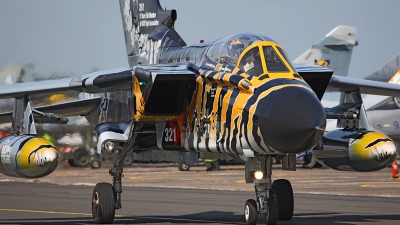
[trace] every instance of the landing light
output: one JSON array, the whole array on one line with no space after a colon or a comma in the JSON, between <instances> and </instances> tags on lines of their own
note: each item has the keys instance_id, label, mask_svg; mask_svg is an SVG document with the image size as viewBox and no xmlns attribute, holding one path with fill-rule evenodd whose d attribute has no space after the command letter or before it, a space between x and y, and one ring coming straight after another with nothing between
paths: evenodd
<instances>
[{"instance_id":1,"label":"landing light","mask_svg":"<svg viewBox=\"0 0 400 225\"><path fill-rule=\"evenodd\" d=\"M112 151L114 147L114 143L111 141L107 141L104 145L105 149L109 151Z\"/></svg>"},{"instance_id":2,"label":"landing light","mask_svg":"<svg viewBox=\"0 0 400 225\"><path fill-rule=\"evenodd\" d=\"M256 171L254 174L255 179L259 180L263 179L264 176L262 171Z\"/></svg>"}]
</instances>

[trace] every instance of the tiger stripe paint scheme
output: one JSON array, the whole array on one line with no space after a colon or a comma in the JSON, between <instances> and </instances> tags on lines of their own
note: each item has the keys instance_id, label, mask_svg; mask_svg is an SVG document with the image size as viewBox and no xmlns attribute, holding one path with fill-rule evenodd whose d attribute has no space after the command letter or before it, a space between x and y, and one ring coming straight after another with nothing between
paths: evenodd
<instances>
[{"instance_id":1,"label":"tiger stripe paint scheme","mask_svg":"<svg viewBox=\"0 0 400 225\"><path fill-rule=\"evenodd\" d=\"M257 118L264 117L260 114L265 110L260 107L269 107L261 102L283 89L302 89L310 94L312 100L301 99L306 102L311 101L311 105L320 105L319 100L307 83L299 76L279 50L281 46L268 37L264 37L257 34L251 34L262 40L248 46L241 55L235 66L225 65L211 61L203 54L204 59L196 64L189 63L188 68L195 72L195 90L187 102L183 113L178 116L157 116L158 126L164 125L164 129L157 129L157 136L160 149L185 149L189 151L243 154L243 149L249 149L259 154L272 153L287 153L290 149L277 149L265 141ZM257 76L247 74L239 69L239 62L248 51L255 48L262 52L262 47L272 47L287 70L278 72L269 72L265 62L263 64L263 73ZM145 115L145 94L139 84L139 80L134 76L134 94L136 98L136 108L134 115L135 121L155 121L154 117ZM323 108L319 106L314 114L319 121L314 125L323 131L325 125ZM304 151L316 144L316 139L306 148L299 148L294 151ZM176 133L181 130L180 141L176 142ZM287 101L296 100L296 96L287 96ZM313 130L320 139L322 132ZM178 125L171 130L171 122ZM261 56L262 61L266 60Z\"/></svg>"},{"instance_id":2,"label":"tiger stripe paint scheme","mask_svg":"<svg viewBox=\"0 0 400 225\"><path fill-rule=\"evenodd\" d=\"M128 23L124 25L127 47L129 62L142 62L131 66L152 65L159 63L172 63L194 72L195 80L191 83L192 91L186 99L183 112L179 115L159 115L155 117L145 113L146 103L146 97L150 94L140 86L140 82L136 76L133 77L133 94L135 98L133 117L136 122L155 123L157 135L157 148L167 150L183 150L201 152L210 152L234 154L244 154L250 150L251 154L277 154L296 153L312 149L322 137L326 124L325 113L317 97L310 86L302 79L289 61L284 50L277 42L267 35L253 32L245 32L219 39L215 41L187 46L173 29L166 29L162 28L157 31L160 38L150 40L158 45L160 49L148 47L139 48L147 45L145 36L151 33L157 27L147 27L141 31L140 18L136 28ZM249 73L243 65L247 56L255 49L262 54L259 62L262 73L256 74ZM271 50L282 63L283 71L275 71L274 67L270 67L267 57L267 50ZM122 7L124 21L130 21L129 16L135 14L135 8L129 9L130 5L125 2ZM235 44L243 48L238 53L230 52ZM159 64L160 68L168 64ZM167 26L173 27L173 23Z\"/></svg>"},{"instance_id":3,"label":"tiger stripe paint scheme","mask_svg":"<svg viewBox=\"0 0 400 225\"><path fill-rule=\"evenodd\" d=\"M361 171L363 172L380 170L388 166L395 160L397 156L396 152L397 150L393 140L383 134L378 132L362 130L358 131L342 130L338 129L327 133L322 140L322 149L316 149L312 151L320 162L329 167L337 170L348 171Z\"/></svg>"},{"instance_id":4,"label":"tiger stripe paint scheme","mask_svg":"<svg viewBox=\"0 0 400 225\"><path fill-rule=\"evenodd\" d=\"M385 135L381 133L377 132L368 132L355 139L350 141L349 154L350 159L355 160L372 160L381 161L385 160L389 156L394 156L393 152L395 152L396 148L391 139Z\"/></svg>"},{"instance_id":5,"label":"tiger stripe paint scheme","mask_svg":"<svg viewBox=\"0 0 400 225\"><path fill-rule=\"evenodd\" d=\"M58 151L54 144L43 138L32 136L20 136L12 135L0 139L0 154L1 158L0 163L0 172L9 176L31 178L36 178L43 177L51 173L57 168L59 157Z\"/></svg>"}]
</instances>

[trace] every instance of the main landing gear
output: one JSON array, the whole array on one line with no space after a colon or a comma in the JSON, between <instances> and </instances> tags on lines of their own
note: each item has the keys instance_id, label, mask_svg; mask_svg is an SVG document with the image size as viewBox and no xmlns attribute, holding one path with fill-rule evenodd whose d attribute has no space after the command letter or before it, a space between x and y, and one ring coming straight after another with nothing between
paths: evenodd
<instances>
[{"instance_id":1,"label":"main landing gear","mask_svg":"<svg viewBox=\"0 0 400 225\"><path fill-rule=\"evenodd\" d=\"M133 131L140 129L142 125L135 126L130 120L129 122L115 123L103 123L96 128L99 135L98 138L103 148L111 152L112 152L112 166L109 172L113 179L113 184L105 183L98 183L93 190L92 199L92 214L94 219L94 223L112 223L115 216L115 210L122 208L121 202L122 184L122 180L123 166L128 152L132 151L138 133Z\"/></svg>"},{"instance_id":2,"label":"main landing gear","mask_svg":"<svg viewBox=\"0 0 400 225\"><path fill-rule=\"evenodd\" d=\"M270 155L262 156L261 165L261 169L262 175L254 180L256 196L256 200L250 199L246 201L244 209L245 221L247 225L253 225L257 224L258 214L264 215L268 225L272 225L276 224L278 220L291 220L293 216L294 205L293 192L290 182L284 179L278 179L273 182L271 181L272 169L272 158Z\"/></svg>"},{"instance_id":3,"label":"main landing gear","mask_svg":"<svg viewBox=\"0 0 400 225\"><path fill-rule=\"evenodd\" d=\"M127 153L117 147L117 149L112 150L112 159L113 163L112 167L109 172L113 179L113 184L105 183L98 183L94 188L92 196L92 214L94 219L94 223L102 224L107 223L112 223L114 219L115 215L115 210L122 208L121 202L122 184L121 180L122 176L124 159Z\"/></svg>"}]
</instances>

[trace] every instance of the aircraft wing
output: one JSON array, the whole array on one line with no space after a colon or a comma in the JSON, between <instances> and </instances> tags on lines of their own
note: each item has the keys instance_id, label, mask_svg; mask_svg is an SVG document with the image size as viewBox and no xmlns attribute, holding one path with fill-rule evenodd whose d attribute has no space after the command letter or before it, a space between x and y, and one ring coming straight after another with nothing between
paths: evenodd
<instances>
[{"instance_id":1,"label":"aircraft wing","mask_svg":"<svg viewBox=\"0 0 400 225\"><path fill-rule=\"evenodd\" d=\"M194 79L194 73L188 70L187 64L166 64L157 66L139 66L132 68L126 68L88 73L76 78L68 78L35 82L20 83L9 85L5 85L0 88L0 99L15 98L20 98L27 95L32 96L71 92L100 93L119 91L127 91L133 88L134 76L139 82L140 87L146 94L144 100L147 104L143 111L149 115L164 114L173 115L178 115L182 112L185 93L188 91L190 81ZM54 113L63 116L86 115L100 104L100 98L75 101L59 104L55 104L33 108L41 113ZM0 110L0 122L5 121L10 121L12 113Z\"/></svg>"},{"instance_id":2,"label":"aircraft wing","mask_svg":"<svg viewBox=\"0 0 400 225\"><path fill-rule=\"evenodd\" d=\"M367 80L347 77L337 76L333 75L328 85L327 90L329 91L350 92L358 90L360 91L360 93L366 94L379 95L399 97L400 95L400 85L387 83L383 82Z\"/></svg>"},{"instance_id":3,"label":"aircraft wing","mask_svg":"<svg viewBox=\"0 0 400 225\"><path fill-rule=\"evenodd\" d=\"M358 91L363 94L367 94L389 96L397 97L400 96L400 85L383 82L368 80L346 77L334 75L331 69L318 66L301 64L295 64L294 66L296 70L300 75L310 86L314 91L320 99L325 91L345 92L349 92Z\"/></svg>"},{"instance_id":4,"label":"aircraft wing","mask_svg":"<svg viewBox=\"0 0 400 225\"><path fill-rule=\"evenodd\" d=\"M57 114L64 117L75 116L80 116L88 114L97 107L100 103L101 99L98 97L99 98L95 98L79 100L50 105L37 107L34 107L34 109L39 111L43 113L52 113ZM7 112L5 113L1 113L0 116L0 124L3 123L8 123L11 121L12 117L12 112Z\"/></svg>"},{"instance_id":5,"label":"aircraft wing","mask_svg":"<svg viewBox=\"0 0 400 225\"><path fill-rule=\"evenodd\" d=\"M98 93L121 90L127 90L132 87L132 79L133 77L131 68L123 68L119 69L109 70L89 73L76 78L69 78L50 80L35 82L18 83L16 84L0 86L0 99L13 98L18 98L27 95L47 94L64 93L70 91L93 93Z\"/></svg>"}]
</instances>

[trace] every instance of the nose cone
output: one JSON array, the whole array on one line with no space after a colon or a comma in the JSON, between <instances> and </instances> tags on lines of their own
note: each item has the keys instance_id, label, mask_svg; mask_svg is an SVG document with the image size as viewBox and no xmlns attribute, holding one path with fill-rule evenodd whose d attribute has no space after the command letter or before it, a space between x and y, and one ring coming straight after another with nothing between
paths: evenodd
<instances>
[{"instance_id":1,"label":"nose cone","mask_svg":"<svg viewBox=\"0 0 400 225\"><path fill-rule=\"evenodd\" d=\"M259 105L260 107L259 124L262 136L266 145L271 147L275 150L285 153L297 153L302 151L309 150L322 138L326 125L326 116L322 105L317 97L308 89L300 87L288 87L274 91L261 100Z\"/></svg>"}]
</instances>

